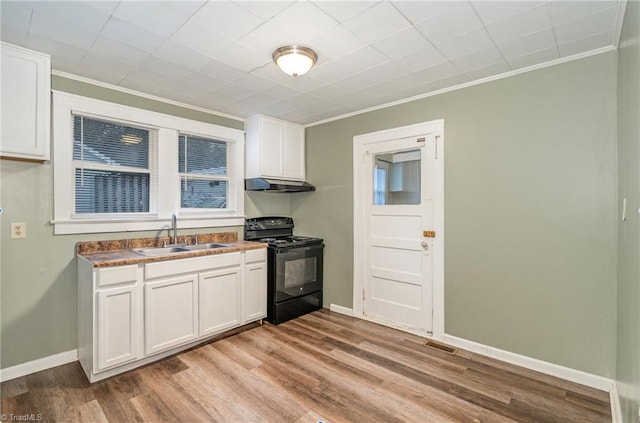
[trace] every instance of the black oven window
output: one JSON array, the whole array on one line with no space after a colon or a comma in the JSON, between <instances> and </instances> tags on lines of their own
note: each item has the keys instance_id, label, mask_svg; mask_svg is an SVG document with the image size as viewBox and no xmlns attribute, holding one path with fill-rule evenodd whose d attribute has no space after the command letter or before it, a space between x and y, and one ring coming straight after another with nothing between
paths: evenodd
<instances>
[{"instance_id":1,"label":"black oven window","mask_svg":"<svg viewBox=\"0 0 640 423\"><path fill-rule=\"evenodd\" d=\"M316 281L316 257L308 257L299 259L291 260L285 262L285 282L284 280L285 289L300 286L308 283L312 283Z\"/></svg>"}]
</instances>

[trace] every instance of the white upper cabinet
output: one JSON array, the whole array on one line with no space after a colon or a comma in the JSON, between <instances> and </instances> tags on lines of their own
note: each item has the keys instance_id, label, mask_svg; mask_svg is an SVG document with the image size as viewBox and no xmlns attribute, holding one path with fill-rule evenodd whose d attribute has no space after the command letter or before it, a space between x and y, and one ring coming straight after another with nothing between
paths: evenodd
<instances>
[{"instance_id":1,"label":"white upper cabinet","mask_svg":"<svg viewBox=\"0 0 640 423\"><path fill-rule=\"evenodd\" d=\"M303 181L305 177L305 150L304 127L300 125L262 115L256 115L249 118L246 122L246 178L265 177Z\"/></svg>"},{"instance_id":2,"label":"white upper cabinet","mask_svg":"<svg viewBox=\"0 0 640 423\"><path fill-rule=\"evenodd\" d=\"M50 89L51 77L50 56L2 42L1 47L1 111L2 126L0 144L0 157L40 161L47 161L50 157Z\"/></svg>"}]
</instances>

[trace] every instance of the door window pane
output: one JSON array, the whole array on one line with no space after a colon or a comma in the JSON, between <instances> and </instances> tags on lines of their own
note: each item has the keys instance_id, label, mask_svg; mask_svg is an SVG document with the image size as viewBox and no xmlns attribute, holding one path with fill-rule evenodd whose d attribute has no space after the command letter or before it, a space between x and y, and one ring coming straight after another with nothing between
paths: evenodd
<instances>
[{"instance_id":1,"label":"door window pane","mask_svg":"<svg viewBox=\"0 0 640 423\"><path fill-rule=\"evenodd\" d=\"M412 150L402 152L378 154L374 156L373 182L373 205L413 205L420 204L421 200L421 150Z\"/></svg>"}]
</instances>

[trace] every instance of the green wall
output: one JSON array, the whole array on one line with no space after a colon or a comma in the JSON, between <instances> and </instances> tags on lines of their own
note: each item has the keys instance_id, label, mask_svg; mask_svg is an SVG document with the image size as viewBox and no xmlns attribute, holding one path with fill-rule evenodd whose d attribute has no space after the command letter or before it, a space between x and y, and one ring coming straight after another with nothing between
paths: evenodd
<instances>
[{"instance_id":1,"label":"green wall","mask_svg":"<svg viewBox=\"0 0 640 423\"><path fill-rule=\"evenodd\" d=\"M319 189L314 193L292 197L292 214L300 224L300 231L325 238L325 303L352 307L353 243L352 140L355 135L437 119L444 119L445 179L445 333L605 377L614 377L616 332L616 245L617 181L616 106L617 52L611 52L307 128L307 178Z\"/></svg>"},{"instance_id":2,"label":"green wall","mask_svg":"<svg viewBox=\"0 0 640 423\"><path fill-rule=\"evenodd\" d=\"M53 163L39 164L0 160L0 206L5 210L0 217L0 291L0 317L1 325L0 348L0 367L4 368L77 348L76 333L76 273L75 244L81 241L149 237L157 236L157 232L137 232L81 235L53 235L53 228L49 222L53 217ZM244 122L143 98L72 80L54 76L51 81L53 89L182 117L239 129L243 129ZM247 196L246 214L259 216L264 211L285 213L289 211L288 197L283 203L276 197L259 198L261 193L256 193L257 203ZM26 222L28 239L10 240L10 222ZM238 230L241 236L240 227L212 229L208 231L230 231ZM182 233L203 232L194 229Z\"/></svg>"},{"instance_id":3,"label":"green wall","mask_svg":"<svg viewBox=\"0 0 640 423\"><path fill-rule=\"evenodd\" d=\"M618 279L617 378L624 422L637 422L640 403L640 218L639 214L640 208L640 3L633 1L628 3L624 22L619 51L618 74L618 126L619 148L619 205L625 197L627 201L627 220L618 224Z\"/></svg>"}]
</instances>

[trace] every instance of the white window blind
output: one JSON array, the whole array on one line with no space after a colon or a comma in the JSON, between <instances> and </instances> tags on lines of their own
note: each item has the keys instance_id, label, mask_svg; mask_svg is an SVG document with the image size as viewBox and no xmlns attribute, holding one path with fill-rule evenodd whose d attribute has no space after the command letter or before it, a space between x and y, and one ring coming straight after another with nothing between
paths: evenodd
<instances>
[{"instance_id":1,"label":"white window blind","mask_svg":"<svg viewBox=\"0 0 640 423\"><path fill-rule=\"evenodd\" d=\"M137 126L129 123L106 120L90 116L73 114L72 118L73 136L74 204L74 210L77 215L88 216L92 215L139 214L147 214L155 212L157 208L157 175L155 171L155 162L158 133L157 129Z\"/></svg>"},{"instance_id":2,"label":"white window blind","mask_svg":"<svg viewBox=\"0 0 640 423\"><path fill-rule=\"evenodd\" d=\"M178 164L181 181L181 208L216 209L227 209L229 200L229 181L228 162L229 148L225 141L183 134L179 134Z\"/></svg>"}]
</instances>

